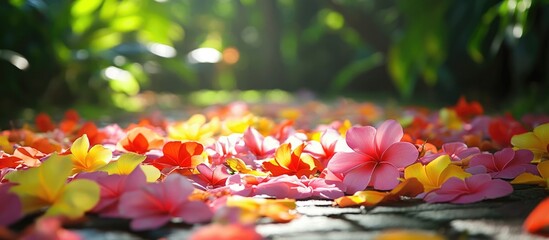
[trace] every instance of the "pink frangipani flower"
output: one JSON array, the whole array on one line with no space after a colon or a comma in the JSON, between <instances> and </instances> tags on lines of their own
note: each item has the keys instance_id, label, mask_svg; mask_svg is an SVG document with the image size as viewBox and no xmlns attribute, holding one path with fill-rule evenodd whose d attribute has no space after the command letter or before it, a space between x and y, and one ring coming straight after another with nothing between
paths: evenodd
<instances>
[{"instance_id":1,"label":"pink frangipani flower","mask_svg":"<svg viewBox=\"0 0 549 240\"><path fill-rule=\"evenodd\" d=\"M236 195L246 197L254 196L255 194L254 192L257 185L268 180L266 177L250 175L246 174L234 174L227 178L226 184L228 188L232 195Z\"/></svg>"},{"instance_id":2,"label":"pink frangipani flower","mask_svg":"<svg viewBox=\"0 0 549 240\"><path fill-rule=\"evenodd\" d=\"M212 159L212 164L220 164L224 163L227 158L236 157L238 153L235 148L237 144L242 138L241 134L232 134L228 136L220 136L215 143L207 147L205 150Z\"/></svg>"},{"instance_id":3,"label":"pink frangipani flower","mask_svg":"<svg viewBox=\"0 0 549 240\"><path fill-rule=\"evenodd\" d=\"M130 225L133 230L142 230L153 229L161 226L173 219L179 219L187 223L197 223L207 221L211 219L213 214L208 205L200 201L191 201L188 197L193 193L194 188L191 182L184 176L177 174L170 174L163 182L157 183L149 183L137 191L128 192L123 194L120 199L119 209L121 217L131 218L132 220Z\"/></svg>"},{"instance_id":4,"label":"pink frangipani flower","mask_svg":"<svg viewBox=\"0 0 549 240\"><path fill-rule=\"evenodd\" d=\"M419 152L413 144L406 142L400 142L403 136L403 130L401 125L397 122L393 120L387 120L381 124L377 130L373 127L369 126L361 127L353 127L349 129L346 135L346 142L353 152L339 152L334 155L328 164L328 169L335 174L343 174L343 182L346 187L346 192L352 194L370 187L380 190L389 190L398 185L400 174L399 170L414 163L417 159Z\"/></svg>"},{"instance_id":5,"label":"pink frangipani flower","mask_svg":"<svg viewBox=\"0 0 549 240\"><path fill-rule=\"evenodd\" d=\"M192 180L195 186L199 188L204 190L221 187L225 186L226 180L230 175L227 171L227 167L223 165L217 165L212 168L203 163L197 165L196 169L198 170L199 174L195 174L188 177Z\"/></svg>"},{"instance_id":6,"label":"pink frangipani flower","mask_svg":"<svg viewBox=\"0 0 549 240\"><path fill-rule=\"evenodd\" d=\"M513 179L522 173L527 172L538 175L537 167L531 163L534 156L531 151L522 149L515 151L511 148L506 148L493 154L483 153L473 156L470 161L468 172L473 172L482 171L491 175L492 178Z\"/></svg>"},{"instance_id":7,"label":"pink frangipani flower","mask_svg":"<svg viewBox=\"0 0 549 240\"><path fill-rule=\"evenodd\" d=\"M276 150L280 146L280 142L274 138L270 136L265 137L255 129L250 126L243 135L243 141L247 150L251 152L259 160L268 158L273 156Z\"/></svg>"},{"instance_id":8,"label":"pink frangipani flower","mask_svg":"<svg viewBox=\"0 0 549 240\"><path fill-rule=\"evenodd\" d=\"M76 176L77 179L87 179L92 180L99 184L100 188L100 199L98 203L91 211L92 212L98 213L102 216L111 217L120 217L119 206L119 199L124 193L139 190L141 186L146 185L146 177L139 166L128 175L109 175L105 172L91 172L81 173Z\"/></svg>"},{"instance_id":9,"label":"pink frangipani flower","mask_svg":"<svg viewBox=\"0 0 549 240\"><path fill-rule=\"evenodd\" d=\"M304 184L294 175L283 175L271 178L267 181L257 185L254 191L254 195L264 195L280 199L285 198L304 199L312 196L312 191Z\"/></svg>"},{"instance_id":10,"label":"pink frangipani flower","mask_svg":"<svg viewBox=\"0 0 549 240\"><path fill-rule=\"evenodd\" d=\"M306 179L301 179L302 183L306 185L307 187L311 189L312 193L311 198L329 199L335 199L344 196L345 188L342 182L338 181L330 180L319 178L308 179L304 178Z\"/></svg>"},{"instance_id":11,"label":"pink frangipani flower","mask_svg":"<svg viewBox=\"0 0 549 240\"><path fill-rule=\"evenodd\" d=\"M476 147L469 148L465 143L459 142L449 142L451 143L446 143L442 145L442 150L435 154L430 154L423 157L418 160L424 164L426 164L430 162L438 157L442 155L449 155L451 160L455 162L461 161L480 153L480 149Z\"/></svg>"},{"instance_id":12,"label":"pink frangipani flower","mask_svg":"<svg viewBox=\"0 0 549 240\"><path fill-rule=\"evenodd\" d=\"M429 203L449 202L452 203L463 204L477 202L487 199L493 199L506 196L512 193L513 191L511 184L503 180L497 179L492 179L489 174L477 174L463 180L455 177L448 179L439 189L431 191L425 195L424 200Z\"/></svg>"},{"instance_id":13,"label":"pink frangipani flower","mask_svg":"<svg viewBox=\"0 0 549 240\"><path fill-rule=\"evenodd\" d=\"M336 152L350 152L352 151L347 145L344 140L336 130L328 128L323 132L321 136L320 141L309 141L304 150L305 152L310 154L321 162L324 168L327 166L329 161Z\"/></svg>"}]
</instances>

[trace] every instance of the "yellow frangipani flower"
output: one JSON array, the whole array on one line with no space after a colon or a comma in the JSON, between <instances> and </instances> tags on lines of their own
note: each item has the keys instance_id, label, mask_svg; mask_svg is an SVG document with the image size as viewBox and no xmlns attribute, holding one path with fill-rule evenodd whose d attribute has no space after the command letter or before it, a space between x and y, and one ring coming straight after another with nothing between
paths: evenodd
<instances>
[{"instance_id":1,"label":"yellow frangipani flower","mask_svg":"<svg viewBox=\"0 0 549 240\"><path fill-rule=\"evenodd\" d=\"M106 148L101 145L96 145L89 149L90 144L88 138L85 133L83 136L75 140L70 148L71 152L70 156L73 163L74 164L73 173L76 173L84 171L87 172L91 172L96 170L104 166L111 161L112 155L112 151Z\"/></svg>"},{"instance_id":2,"label":"yellow frangipani flower","mask_svg":"<svg viewBox=\"0 0 549 240\"><path fill-rule=\"evenodd\" d=\"M86 179L77 179L67 183L67 179L71 173L73 166L70 157L53 154L38 167L33 168L23 171L18 171L10 173L6 178L13 183L18 183L9 190L18 195L23 205L23 212L28 213L36 211L45 207L49 207L45 214L47 216L63 216L71 218L77 218L82 216L87 211L93 208L99 200L100 189L97 183Z\"/></svg>"},{"instance_id":3,"label":"yellow frangipani flower","mask_svg":"<svg viewBox=\"0 0 549 240\"><path fill-rule=\"evenodd\" d=\"M425 192L429 192L436 189L440 188L445 181L452 177L463 179L472 175L466 172L460 167L451 163L451 161L448 155L443 155L438 157L434 160L425 165L421 163L416 163L405 168L404 173L404 178L407 179L412 178L416 178L423 184Z\"/></svg>"},{"instance_id":4,"label":"yellow frangipani flower","mask_svg":"<svg viewBox=\"0 0 549 240\"><path fill-rule=\"evenodd\" d=\"M517 149L528 149L534 153L534 158L531 162L539 162L549 160L549 123L545 123L534 128L533 132L529 132L513 136L511 140L512 145Z\"/></svg>"},{"instance_id":5,"label":"yellow frangipani flower","mask_svg":"<svg viewBox=\"0 0 549 240\"><path fill-rule=\"evenodd\" d=\"M212 137L219 131L221 123L217 117L212 118L210 122L206 123L206 116L199 114L191 116L186 122L182 122L176 123L167 127L168 135L172 139L184 141L196 141L204 144L208 144L214 141Z\"/></svg>"}]
</instances>

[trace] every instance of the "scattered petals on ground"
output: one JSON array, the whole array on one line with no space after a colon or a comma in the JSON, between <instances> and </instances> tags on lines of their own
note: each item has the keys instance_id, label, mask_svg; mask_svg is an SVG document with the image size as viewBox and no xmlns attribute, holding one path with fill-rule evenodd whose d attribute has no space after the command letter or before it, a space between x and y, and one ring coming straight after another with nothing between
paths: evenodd
<instances>
[{"instance_id":1,"label":"scattered petals on ground","mask_svg":"<svg viewBox=\"0 0 549 240\"><path fill-rule=\"evenodd\" d=\"M299 106L267 105L257 109L240 102L193 112L189 118L170 121L157 114L126 126L97 124L81 119L76 111L68 111L59 123L45 113L37 114L34 126L0 131L0 201L6 209L0 211L0 225L9 225L27 217L40 216L33 227L60 224L59 220L42 220L44 215L75 219L90 213L94 216L129 219L131 229L137 231L159 229L169 222L176 224L212 223L193 233L195 238L205 237L215 231L234 232L240 238L261 238L253 228L254 224L265 222L288 222L300 216L296 212L296 199L329 199L340 207L369 206L407 201L434 203L443 202L462 204L508 196L513 190L510 184L535 184L546 188L549 177L549 117L515 118L509 115L488 116L477 102L462 98L456 105L433 111L424 108L384 109L371 103L343 102L332 109L317 102ZM524 225L528 231L535 232L546 225L539 216ZM63 233L64 229L54 226L54 230Z\"/></svg>"}]
</instances>

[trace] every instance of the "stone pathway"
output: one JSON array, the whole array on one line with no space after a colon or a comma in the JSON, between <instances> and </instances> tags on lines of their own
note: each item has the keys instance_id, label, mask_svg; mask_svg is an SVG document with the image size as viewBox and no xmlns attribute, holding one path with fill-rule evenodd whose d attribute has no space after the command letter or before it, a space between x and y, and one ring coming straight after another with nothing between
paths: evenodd
<instances>
[{"instance_id":1,"label":"stone pathway","mask_svg":"<svg viewBox=\"0 0 549 240\"><path fill-rule=\"evenodd\" d=\"M543 188L523 186L516 186L513 195L504 198L463 205L449 204L428 204L415 200L389 205L373 207L339 208L331 206L332 201L324 200L314 200L298 201L297 210L302 216L288 223L259 223L256 230L267 239L293 239L297 240L314 239L374 239L380 232L391 229L412 230L441 234L449 239L546 239L540 236L532 235L522 231L522 223L530 211L543 199L547 196L547 192ZM160 238L171 239L187 239L197 226L179 225L168 226L158 230L138 233L128 231L128 222L119 220L98 219L89 223L82 228L74 229L86 239L156 239Z\"/></svg>"}]
</instances>

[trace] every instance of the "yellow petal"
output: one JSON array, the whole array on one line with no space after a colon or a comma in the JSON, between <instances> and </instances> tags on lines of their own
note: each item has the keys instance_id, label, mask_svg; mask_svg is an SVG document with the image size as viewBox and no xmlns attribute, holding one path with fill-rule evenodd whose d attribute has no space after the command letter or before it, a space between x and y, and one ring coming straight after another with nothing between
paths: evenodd
<instances>
[{"instance_id":1,"label":"yellow petal","mask_svg":"<svg viewBox=\"0 0 549 240\"><path fill-rule=\"evenodd\" d=\"M451 161L448 155L443 155L438 157L426 165L425 169L426 167L425 173L426 171L427 176L430 180L435 186L438 186L442 172L451 164Z\"/></svg>"},{"instance_id":2,"label":"yellow petal","mask_svg":"<svg viewBox=\"0 0 549 240\"><path fill-rule=\"evenodd\" d=\"M93 208L98 203L100 196L100 189L97 183L86 179L78 179L67 184L62 194L46 212L44 216L64 216L70 218L77 218L83 216L85 212Z\"/></svg>"},{"instance_id":3,"label":"yellow petal","mask_svg":"<svg viewBox=\"0 0 549 240\"><path fill-rule=\"evenodd\" d=\"M549 161L542 161L544 162L540 162L537 166L537 168L541 176L545 179L549 179Z\"/></svg>"},{"instance_id":4,"label":"yellow petal","mask_svg":"<svg viewBox=\"0 0 549 240\"><path fill-rule=\"evenodd\" d=\"M542 178L536 175L529 173L523 173L518 176L512 181L510 182L513 184L536 184L545 185L546 183L546 181Z\"/></svg>"},{"instance_id":5,"label":"yellow petal","mask_svg":"<svg viewBox=\"0 0 549 240\"><path fill-rule=\"evenodd\" d=\"M111 161L112 157L112 151L106 148L101 145L96 145L91 148L86 157L86 167L87 167L86 171L94 171L104 166Z\"/></svg>"},{"instance_id":6,"label":"yellow petal","mask_svg":"<svg viewBox=\"0 0 549 240\"><path fill-rule=\"evenodd\" d=\"M537 136L532 132L529 132L517 135L516 135L511 138L511 141L512 145L520 149L528 149L536 151L546 151L546 148Z\"/></svg>"},{"instance_id":7,"label":"yellow petal","mask_svg":"<svg viewBox=\"0 0 549 240\"><path fill-rule=\"evenodd\" d=\"M245 174L249 174L257 176L267 176L268 174L263 172L254 170L248 167L241 159L235 158L229 158L231 159L227 159L226 162L233 171Z\"/></svg>"},{"instance_id":8,"label":"yellow petal","mask_svg":"<svg viewBox=\"0 0 549 240\"><path fill-rule=\"evenodd\" d=\"M292 153L290 144L286 143L288 144L283 144L276 150L275 155L275 159L278 164L276 164L285 168L289 168L288 167L291 163L291 155Z\"/></svg>"},{"instance_id":9,"label":"yellow petal","mask_svg":"<svg viewBox=\"0 0 549 240\"><path fill-rule=\"evenodd\" d=\"M160 178L161 174L160 170L157 168L153 166L149 165L142 165L140 166L146 177L147 182L154 182Z\"/></svg>"},{"instance_id":10,"label":"yellow petal","mask_svg":"<svg viewBox=\"0 0 549 240\"><path fill-rule=\"evenodd\" d=\"M414 164L409 166L405 168L404 173L405 179L416 178L425 186L423 187L432 186L433 184L427 176L425 172L425 166L420 163L416 163Z\"/></svg>"},{"instance_id":11,"label":"yellow petal","mask_svg":"<svg viewBox=\"0 0 549 240\"><path fill-rule=\"evenodd\" d=\"M30 212L53 203L55 200L61 193L64 187L73 167L68 156L60 156L56 154L53 154L38 167L22 171L14 172L5 177L11 182L19 184L12 187L10 191L15 193L19 196L23 203L24 212Z\"/></svg>"},{"instance_id":12,"label":"yellow petal","mask_svg":"<svg viewBox=\"0 0 549 240\"><path fill-rule=\"evenodd\" d=\"M549 143L549 123L546 123L536 127L533 131L534 133L546 148ZM546 150L547 152L547 149Z\"/></svg>"},{"instance_id":13,"label":"yellow petal","mask_svg":"<svg viewBox=\"0 0 549 240\"><path fill-rule=\"evenodd\" d=\"M460 167L456 165L451 164L449 165L448 165L446 169L444 169L439 178L439 180L437 183L437 187L441 187L444 182L450 178L455 177L462 179L464 179L472 175L471 173L466 172Z\"/></svg>"},{"instance_id":14,"label":"yellow petal","mask_svg":"<svg viewBox=\"0 0 549 240\"><path fill-rule=\"evenodd\" d=\"M358 191L352 196L346 196L335 199L334 201L338 206L343 207L355 206L359 205L370 206L374 206L378 204L388 195L386 192L382 192L374 191L366 190L368 191Z\"/></svg>"},{"instance_id":15,"label":"yellow petal","mask_svg":"<svg viewBox=\"0 0 549 240\"><path fill-rule=\"evenodd\" d=\"M100 168L99 171L103 171L108 173L109 175L114 174L123 175L127 175L131 173L138 165L146 159L146 156L138 154L132 153L126 153L119 156L118 160L110 162L106 165Z\"/></svg>"},{"instance_id":16,"label":"yellow petal","mask_svg":"<svg viewBox=\"0 0 549 240\"><path fill-rule=\"evenodd\" d=\"M71 152L75 159L79 161L84 161L87 155L90 143L86 134L83 134L82 136L74 141L71 147Z\"/></svg>"}]
</instances>

